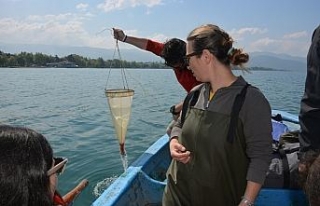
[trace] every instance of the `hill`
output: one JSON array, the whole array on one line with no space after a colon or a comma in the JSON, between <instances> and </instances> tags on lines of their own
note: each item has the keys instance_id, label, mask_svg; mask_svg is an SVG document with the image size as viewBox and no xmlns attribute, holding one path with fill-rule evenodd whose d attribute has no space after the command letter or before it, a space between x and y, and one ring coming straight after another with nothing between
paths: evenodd
<instances>
[{"instance_id":1,"label":"hill","mask_svg":"<svg viewBox=\"0 0 320 206\"><path fill-rule=\"evenodd\" d=\"M71 54L76 54L84 57L93 58L97 58L101 57L106 60L116 58L114 49L104 49L85 47L76 47L44 45L13 44L1 43L0 41L0 51L13 54L22 52L41 53L55 56L56 55L60 57L67 56ZM250 53L250 60L247 67L262 67L283 70L304 70L306 67L306 58L300 57L296 57L285 54L279 54L263 52L254 52ZM163 60L161 58L156 56L149 52L144 51L139 49L120 49L122 59L128 61L151 62L158 62Z\"/></svg>"},{"instance_id":2,"label":"hill","mask_svg":"<svg viewBox=\"0 0 320 206\"><path fill-rule=\"evenodd\" d=\"M248 65L250 67L262 67L278 69L283 70L303 70L305 69L307 65L306 58L298 57L294 57L289 55L283 54L278 54L262 52L252 52L254 53L250 53L250 61Z\"/></svg>"}]
</instances>

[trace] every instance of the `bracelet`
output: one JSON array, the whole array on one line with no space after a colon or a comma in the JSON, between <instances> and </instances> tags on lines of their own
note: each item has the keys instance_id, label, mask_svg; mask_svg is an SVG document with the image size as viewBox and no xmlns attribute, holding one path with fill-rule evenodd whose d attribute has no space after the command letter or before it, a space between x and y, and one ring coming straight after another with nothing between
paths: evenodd
<instances>
[{"instance_id":1,"label":"bracelet","mask_svg":"<svg viewBox=\"0 0 320 206\"><path fill-rule=\"evenodd\" d=\"M176 115L180 114L180 112L176 112L175 110L175 106L174 104L171 108L170 106L170 113L174 115Z\"/></svg>"},{"instance_id":2,"label":"bracelet","mask_svg":"<svg viewBox=\"0 0 320 206\"><path fill-rule=\"evenodd\" d=\"M122 40L122 42L126 42L127 36L126 34Z\"/></svg>"},{"instance_id":3,"label":"bracelet","mask_svg":"<svg viewBox=\"0 0 320 206\"><path fill-rule=\"evenodd\" d=\"M248 206L254 206L254 203L249 200L244 196L241 198L243 203Z\"/></svg>"}]
</instances>

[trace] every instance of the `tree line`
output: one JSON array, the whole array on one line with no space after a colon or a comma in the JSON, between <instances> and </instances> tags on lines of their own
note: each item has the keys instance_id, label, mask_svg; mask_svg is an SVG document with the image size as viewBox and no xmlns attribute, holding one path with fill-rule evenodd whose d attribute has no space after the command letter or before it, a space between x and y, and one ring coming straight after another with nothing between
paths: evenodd
<instances>
[{"instance_id":1,"label":"tree line","mask_svg":"<svg viewBox=\"0 0 320 206\"><path fill-rule=\"evenodd\" d=\"M55 56L38 53L32 54L34 53L23 52L16 54L5 53L0 50L0 67L50 67L69 68L67 67L76 68L156 68L161 69L166 68L172 68L167 66L162 62L146 62L128 61L116 59L106 60L100 57L96 59L89 58L80 56L75 54L71 54L67 56L59 58L56 54ZM262 70L269 71L278 69L259 67L252 67L248 70ZM238 67L233 69L239 69Z\"/></svg>"},{"instance_id":2,"label":"tree line","mask_svg":"<svg viewBox=\"0 0 320 206\"><path fill-rule=\"evenodd\" d=\"M0 67L67 67L90 68L169 68L162 62L146 62L128 61L116 59L106 60L100 57L96 59L89 58L80 56L76 54L71 54L67 56L63 57L58 57L56 54L55 56L38 53L32 54L34 53L23 52L16 54L5 53L0 50Z\"/></svg>"}]
</instances>

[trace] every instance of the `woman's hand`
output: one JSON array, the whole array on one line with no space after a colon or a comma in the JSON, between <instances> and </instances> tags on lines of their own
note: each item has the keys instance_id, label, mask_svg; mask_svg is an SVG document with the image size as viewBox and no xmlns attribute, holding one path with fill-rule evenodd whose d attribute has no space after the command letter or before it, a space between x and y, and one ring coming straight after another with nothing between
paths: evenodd
<instances>
[{"instance_id":1,"label":"woman's hand","mask_svg":"<svg viewBox=\"0 0 320 206\"><path fill-rule=\"evenodd\" d=\"M170 142L170 153L172 158L176 160L185 164L189 162L191 157L190 154L191 154L189 150L188 152L185 147L178 142L177 138L172 138Z\"/></svg>"}]
</instances>

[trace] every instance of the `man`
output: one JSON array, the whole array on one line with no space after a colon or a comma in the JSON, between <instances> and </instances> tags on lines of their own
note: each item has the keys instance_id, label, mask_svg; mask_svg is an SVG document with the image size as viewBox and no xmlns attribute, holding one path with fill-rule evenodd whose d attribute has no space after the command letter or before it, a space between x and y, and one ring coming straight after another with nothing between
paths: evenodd
<instances>
[{"instance_id":1,"label":"man","mask_svg":"<svg viewBox=\"0 0 320 206\"><path fill-rule=\"evenodd\" d=\"M300 153L300 161L303 165L306 157L316 155L320 153L320 26L318 26L313 33L312 38L312 42L308 52L307 61L307 73L305 85L305 89L304 94L301 101L301 106L299 118L301 128L301 132L299 138L301 146ZM302 168L298 168L301 170Z\"/></svg>"},{"instance_id":2,"label":"man","mask_svg":"<svg viewBox=\"0 0 320 206\"><path fill-rule=\"evenodd\" d=\"M187 69L187 65L185 63L184 59L186 51L186 43L182 40L175 38L173 38L164 43L157 42L149 39L125 35L125 33L120 29L113 28L114 38L118 40L135 46L141 49L151 52L160 57L164 59L166 65L172 67L175 73L176 78L183 88L189 93L192 88L201 83L196 80L191 71L191 70ZM170 108L170 111L173 115L174 120L170 124L167 129L167 133L169 134L174 123L182 108L182 101L180 104L174 105Z\"/></svg>"},{"instance_id":3,"label":"man","mask_svg":"<svg viewBox=\"0 0 320 206\"><path fill-rule=\"evenodd\" d=\"M319 197L320 193L319 186L320 182L319 178L320 166L320 117L320 24L313 33L312 38L312 42L308 52L307 61L307 74L305 84L305 89L304 94L301 100L301 105L299 119L301 130L299 137L300 144L299 165L300 178L302 186L306 193L309 201L310 206L314 206L319 205Z\"/></svg>"}]
</instances>

